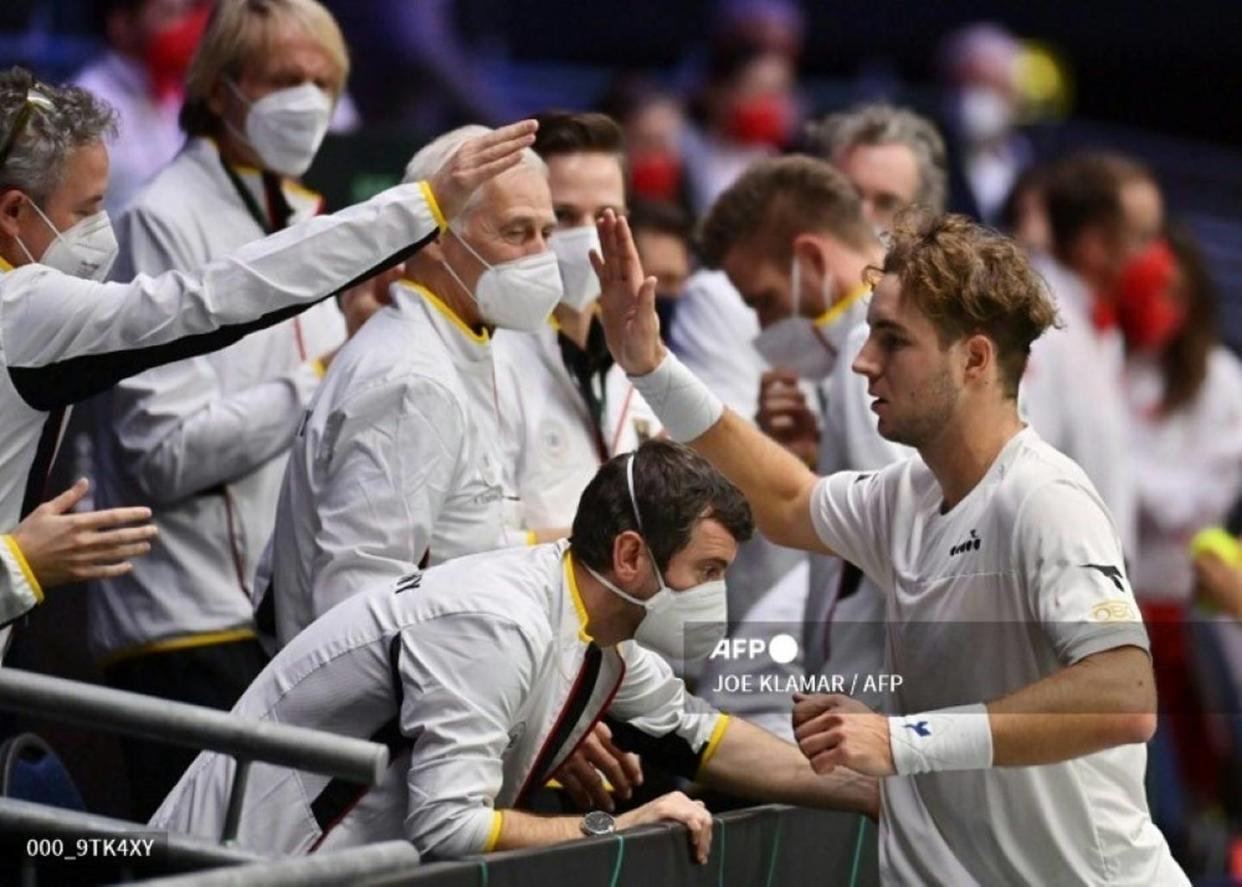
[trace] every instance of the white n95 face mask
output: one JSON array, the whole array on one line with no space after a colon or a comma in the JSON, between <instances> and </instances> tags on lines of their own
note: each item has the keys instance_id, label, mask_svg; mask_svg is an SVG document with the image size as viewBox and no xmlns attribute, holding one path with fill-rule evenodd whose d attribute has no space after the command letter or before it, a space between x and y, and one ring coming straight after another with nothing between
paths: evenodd
<instances>
[{"instance_id":1,"label":"white n95 face mask","mask_svg":"<svg viewBox=\"0 0 1242 887\"><path fill-rule=\"evenodd\" d=\"M958 100L958 112L961 125L967 139L976 143L991 141L999 138L1005 134L1013 123L1013 113L1009 103L999 92L989 87L969 87L961 93Z\"/></svg>"},{"instance_id":2,"label":"white n95 face mask","mask_svg":"<svg viewBox=\"0 0 1242 887\"><path fill-rule=\"evenodd\" d=\"M332 98L311 82L273 92L251 103L232 81L228 81L235 94L249 106L243 133L237 133L254 151L267 169L291 177L301 176L310 166L328 130L333 108Z\"/></svg>"},{"instance_id":3,"label":"white n95 face mask","mask_svg":"<svg viewBox=\"0 0 1242 887\"><path fill-rule=\"evenodd\" d=\"M849 330L839 321L822 325L800 313L801 285L801 265L796 255L792 259L790 279L792 310L790 315L763 329L751 342L771 366L792 370L801 378L811 381L819 381L830 375L835 364L842 344ZM834 282L830 275L825 274L822 287L823 305L832 306L834 301Z\"/></svg>"},{"instance_id":4,"label":"white n95 face mask","mask_svg":"<svg viewBox=\"0 0 1242 887\"><path fill-rule=\"evenodd\" d=\"M534 331L544 324L562 296L562 281L555 253L549 250L494 265L488 262L463 238L450 229L454 236L485 268L472 293L448 263L444 261L444 266L457 282L477 303L483 322L501 328L518 331Z\"/></svg>"},{"instance_id":5,"label":"white n95 face mask","mask_svg":"<svg viewBox=\"0 0 1242 887\"><path fill-rule=\"evenodd\" d=\"M657 593L645 600L633 597L588 566L586 568L596 580L623 599L644 608L646 612L635 633L634 640L648 649L673 659L692 661L707 658L724 637L727 629L727 586L723 579L710 581L677 591L667 585L656 563L654 554L647 544L648 553L660 587ZM631 502L641 532L642 526L633 484L633 464L637 454L632 453L627 466L627 478Z\"/></svg>"},{"instance_id":6,"label":"white n95 face mask","mask_svg":"<svg viewBox=\"0 0 1242 887\"><path fill-rule=\"evenodd\" d=\"M107 276L117 256L119 250L108 212L102 210L78 222L64 231L60 231L32 200L31 205L42 220L54 234L54 238L38 260L33 257L19 238L17 242L29 260L55 269L72 276L88 280L103 281Z\"/></svg>"},{"instance_id":7,"label":"white n95 face mask","mask_svg":"<svg viewBox=\"0 0 1242 887\"><path fill-rule=\"evenodd\" d=\"M597 299L601 291L601 284L590 262L589 254L592 249L603 254L595 225L585 225L574 228L554 231L549 238L549 244L557 259L563 284L561 303L575 311L582 312Z\"/></svg>"}]
</instances>

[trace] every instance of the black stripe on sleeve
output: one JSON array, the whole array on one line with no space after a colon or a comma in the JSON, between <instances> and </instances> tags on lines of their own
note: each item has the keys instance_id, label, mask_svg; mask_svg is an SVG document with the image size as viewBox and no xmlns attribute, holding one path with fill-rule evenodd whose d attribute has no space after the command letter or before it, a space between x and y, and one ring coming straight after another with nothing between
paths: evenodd
<instances>
[{"instance_id":1,"label":"black stripe on sleeve","mask_svg":"<svg viewBox=\"0 0 1242 887\"><path fill-rule=\"evenodd\" d=\"M48 411L84 400L131 376L164 364L218 350L234 343L250 333L272 326L383 271L403 262L439 235L437 230L373 266L340 287L312 301L286 307L245 323L223 326L211 332L190 335L159 345L74 357L37 367L9 366L8 371L18 395L34 409Z\"/></svg>"}]
</instances>

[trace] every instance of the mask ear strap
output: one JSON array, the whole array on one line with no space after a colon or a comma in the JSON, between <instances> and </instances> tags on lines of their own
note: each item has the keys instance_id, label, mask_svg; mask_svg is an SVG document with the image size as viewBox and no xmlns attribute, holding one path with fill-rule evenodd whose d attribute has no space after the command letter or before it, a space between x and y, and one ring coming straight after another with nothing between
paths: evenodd
<instances>
[{"instance_id":1,"label":"mask ear strap","mask_svg":"<svg viewBox=\"0 0 1242 887\"><path fill-rule=\"evenodd\" d=\"M643 525L636 497L634 481L634 465L636 458L636 451L630 453L630 457L627 463L627 482L628 490L639 531L645 535L645 531Z\"/></svg>"},{"instance_id":2,"label":"mask ear strap","mask_svg":"<svg viewBox=\"0 0 1242 887\"><path fill-rule=\"evenodd\" d=\"M446 232L451 234L470 254L476 258L485 269L492 270L494 266L482 257L474 247L451 226L446 227Z\"/></svg>"},{"instance_id":3,"label":"mask ear strap","mask_svg":"<svg viewBox=\"0 0 1242 887\"><path fill-rule=\"evenodd\" d=\"M36 213L52 232L56 240L63 241L62 233L51 221L41 209L36 202L32 200L29 196L23 194L27 203L33 208ZM34 257L19 236L17 239L18 245L31 263L38 263L39 260Z\"/></svg>"},{"instance_id":4,"label":"mask ear strap","mask_svg":"<svg viewBox=\"0 0 1242 887\"><path fill-rule=\"evenodd\" d=\"M668 587L656 562L654 553L646 539L646 532L643 526L636 496L634 480L634 466L638 452L633 450L627 463L627 483L629 495L639 531L643 535L644 544L648 551L654 571L662 589Z\"/></svg>"}]
</instances>

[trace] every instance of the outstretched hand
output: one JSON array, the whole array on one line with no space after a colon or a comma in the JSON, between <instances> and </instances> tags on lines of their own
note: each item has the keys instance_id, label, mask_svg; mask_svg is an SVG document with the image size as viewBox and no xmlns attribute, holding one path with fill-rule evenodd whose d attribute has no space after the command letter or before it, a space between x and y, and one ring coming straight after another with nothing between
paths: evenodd
<instances>
[{"instance_id":1,"label":"outstretched hand","mask_svg":"<svg viewBox=\"0 0 1242 887\"><path fill-rule=\"evenodd\" d=\"M600 305L602 322L609 350L619 365L631 376L646 375L658 367L666 353L659 334L659 322L655 307L656 277L645 277L627 220L606 209L597 224L602 253L591 252L591 262L601 283Z\"/></svg>"},{"instance_id":2,"label":"outstretched hand","mask_svg":"<svg viewBox=\"0 0 1242 887\"><path fill-rule=\"evenodd\" d=\"M445 218L452 219L461 211L474 191L483 183L518 164L523 150L533 144L538 124L533 120L523 120L469 140L460 146L449 159L431 178L428 183Z\"/></svg>"},{"instance_id":3,"label":"outstretched hand","mask_svg":"<svg viewBox=\"0 0 1242 887\"><path fill-rule=\"evenodd\" d=\"M14 530L12 534L40 585L48 587L79 581L120 576L132 571L131 558L146 555L158 531L150 522L151 510L145 507L125 507L74 514L70 511L89 491L89 482L82 478L66 491L32 511Z\"/></svg>"}]
</instances>

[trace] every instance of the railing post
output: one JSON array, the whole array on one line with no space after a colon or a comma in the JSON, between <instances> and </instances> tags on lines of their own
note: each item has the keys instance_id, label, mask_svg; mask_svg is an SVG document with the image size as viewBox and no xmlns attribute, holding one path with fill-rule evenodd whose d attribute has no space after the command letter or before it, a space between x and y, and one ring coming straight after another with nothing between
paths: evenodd
<instances>
[{"instance_id":1,"label":"railing post","mask_svg":"<svg viewBox=\"0 0 1242 887\"><path fill-rule=\"evenodd\" d=\"M228 805L221 838L222 843L229 844L234 844L238 832L251 761L247 759L238 758L236 763Z\"/></svg>"}]
</instances>

